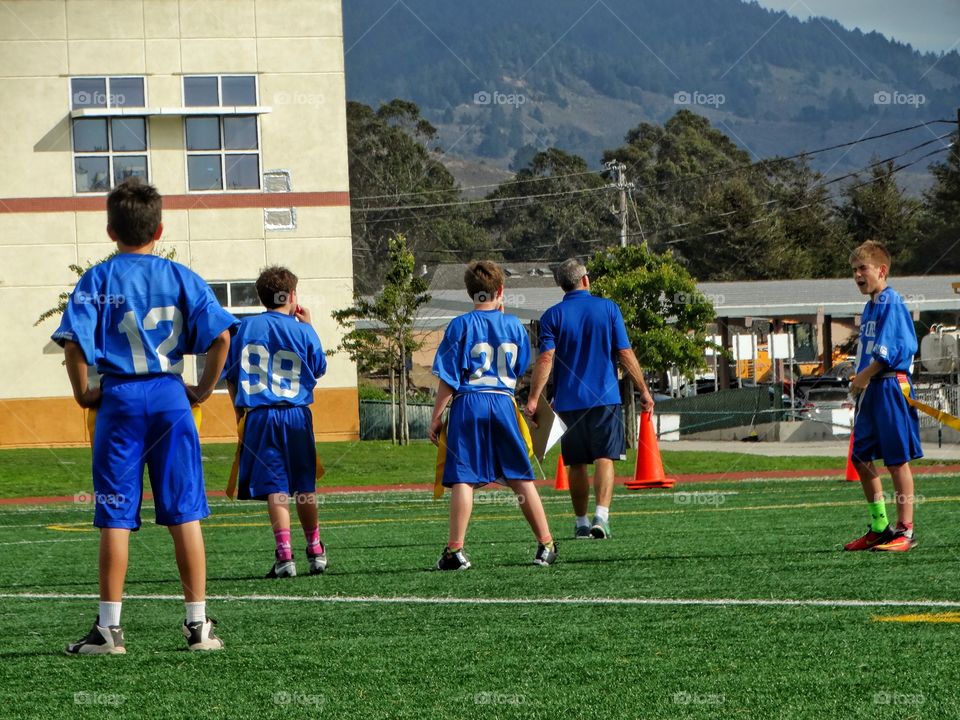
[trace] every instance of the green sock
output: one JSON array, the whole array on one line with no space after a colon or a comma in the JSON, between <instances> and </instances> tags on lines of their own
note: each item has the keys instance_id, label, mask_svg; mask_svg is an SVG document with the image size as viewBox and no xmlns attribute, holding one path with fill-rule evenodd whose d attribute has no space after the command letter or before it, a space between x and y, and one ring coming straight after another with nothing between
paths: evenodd
<instances>
[{"instance_id":1,"label":"green sock","mask_svg":"<svg viewBox=\"0 0 960 720\"><path fill-rule=\"evenodd\" d=\"M889 524L886 512L884 499L881 499L876 501L868 503L871 516L871 530L878 533L887 528Z\"/></svg>"}]
</instances>

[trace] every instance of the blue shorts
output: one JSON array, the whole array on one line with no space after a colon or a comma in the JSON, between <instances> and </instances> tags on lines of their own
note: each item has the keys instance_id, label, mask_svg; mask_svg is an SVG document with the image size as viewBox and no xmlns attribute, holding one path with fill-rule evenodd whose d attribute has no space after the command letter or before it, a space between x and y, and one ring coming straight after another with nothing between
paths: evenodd
<instances>
[{"instance_id":1,"label":"blue shorts","mask_svg":"<svg viewBox=\"0 0 960 720\"><path fill-rule=\"evenodd\" d=\"M560 417L567 426L567 430L561 439L561 451L566 465L592 464L597 459L625 460L625 432L621 404L594 407L586 409L560 412Z\"/></svg>"},{"instance_id":2,"label":"blue shorts","mask_svg":"<svg viewBox=\"0 0 960 720\"><path fill-rule=\"evenodd\" d=\"M310 408L305 406L273 406L248 410L245 420L238 476L238 499L266 500L269 494L277 493L288 494L315 492L317 456Z\"/></svg>"},{"instance_id":3,"label":"blue shorts","mask_svg":"<svg viewBox=\"0 0 960 720\"><path fill-rule=\"evenodd\" d=\"M917 410L908 405L896 377L873 378L867 388L860 396L855 417L853 433L853 456L864 463L881 458L886 466L902 464L923 456L919 434L919 418Z\"/></svg>"},{"instance_id":4,"label":"blue shorts","mask_svg":"<svg viewBox=\"0 0 960 720\"><path fill-rule=\"evenodd\" d=\"M447 449L442 484L447 487L461 483L480 485L508 480L534 480L534 475L527 446L519 428L514 399L505 393L495 392L468 392L456 396L451 406L447 430Z\"/></svg>"},{"instance_id":5,"label":"blue shorts","mask_svg":"<svg viewBox=\"0 0 960 720\"><path fill-rule=\"evenodd\" d=\"M179 376L159 375L133 378L104 377L102 383L102 400L97 412L93 451L93 481L95 504L94 526L105 528L124 528L134 530L139 529L144 465L148 468L156 512L156 522L161 525L178 525L207 517L210 513L205 494L199 438L183 382Z\"/></svg>"}]
</instances>

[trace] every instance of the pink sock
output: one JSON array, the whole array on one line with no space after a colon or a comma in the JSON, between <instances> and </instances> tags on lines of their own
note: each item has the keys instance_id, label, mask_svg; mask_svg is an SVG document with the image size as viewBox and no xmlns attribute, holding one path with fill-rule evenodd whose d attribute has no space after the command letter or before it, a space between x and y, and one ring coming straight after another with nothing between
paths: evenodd
<instances>
[{"instance_id":1,"label":"pink sock","mask_svg":"<svg viewBox=\"0 0 960 720\"><path fill-rule=\"evenodd\" d=\"M286 561L292 559L291 533L289 529L281 529L274 532L276 547L276 557L278 561Z\"/></svg>"},{"instance_id":2,"label":"pink sock","mask_svg":"<svg viewBox=\"0 0 960 720\"><path fill-rule=\"evenodd\" d=\"M308 553L312 555L318 555L322 553L323 549L320 539L319 525L313 528L304 528L303 530L306 541Z\"/></svg>"}]
</instances>

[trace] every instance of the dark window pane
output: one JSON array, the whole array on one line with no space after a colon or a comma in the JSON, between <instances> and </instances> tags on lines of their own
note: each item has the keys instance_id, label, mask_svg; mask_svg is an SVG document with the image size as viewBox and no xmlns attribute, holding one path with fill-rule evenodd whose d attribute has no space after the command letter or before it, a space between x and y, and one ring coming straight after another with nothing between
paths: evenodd
<instances>
[{"instance_id":1,"label":"dark window pane","mask_svg":"<svg viewBox=\"0 0 960 720\"><path fill-rule=\"evenodd\" d=\"M144 78L111 78L109 81L109 103L111 107L145 107Z\"/></svg>"},{"instance_id":2,"label":"dark window pane","mask_svg":"<svg viewBox=\"0 0 960 720\"><path fill-rule=\"evenodd\" d=\"M114 184L118 185L130 177L137 176L147 181L147 160L146 156L114 156L113 160L114 172Z\"/></svg>"},{"instance_id":3,"label":"dark window pane","mask_svg":"<svg viewBox=\"0 0 960 720\"><path fill-rule=\"evenodd\" d=\"M256 85L254 76L226 76L221 78L222 90L222 100L221 104L224 106L252 106L256 105Z\"/></svg>"},{"instance_id":4,"label":"dark window pane","mask_svg":"<svg viewBox=\"0 0 960 720\"><path fill-rule=\"evenodd\" d=\"M187 150L220 150L220 136L219 119L215 117L187 117L186 122Z\"/></svg>"},{"instance_id":5,"label":"dark window pane","mask_svg":"<svg viewBox=\"0 0 960 720\"><path fill-rule=\"evenodd\" d=\"M184 77L184 97L185 105L190 107L203 106L215 106L219 105L218 91L217 86L217 77L213 76L205 76L201 77Z\"/></svg>"},{"instance_id":6,"label":"dark window pane","mask_svg":"<svg viewBox=\"0 0 960 720\"><path fill-rule=\"evenodd\" d=\"M236 307L256 307L260 305L260 301L256 291L256 287L254 282L237 283L231 283L231 306Z\"/></svg>"},{"instance_id":7,"label":"dark window pane","mask_svg":"<svg viewBox=\"0 0 960 720\"><path fill-rule=\"evenodd\" d=\"M228 301L227 292L227 283L210 283L209 285L214 294L214 295L221 306L226 306Z\"/></svg>"},{"instance_id":8,"label":"dark window pane","mask_svg":"<svg viewBox=\"0 0 960 720\"><path fill-rule=\"evenodd\" d=\"M96 118L98 119L77 119L73 120L74 152L103 152L108 150L107 139L107 119Z\"/></svg>"},{"instance_id":9,"label":"dark window pane","mask_svg":"<svg viewBox=\"0 0 960 720\"><path fill-rule=\"evenodd\" d=\"M113 150L122 152L131 151L146 151L146 124L144 118L114 118L111 123Z\"/></svg>"},{"instance_id":10,"label":"dark window pane","mask_svg":"<svg viewBox=\"0 0 960 720\"><path fill-rule=\"evenodd\" d=\"M106 107L107 101L105 78L73 78L71 81L71 100L73 109L89 107Z\"/></svg>"},{"instance_id":11,"label":"dark window pane","mask_svg":"<svg viewBox=\"0 0 960 720\"><path fill-rule=\"evenodd\" d=\"M260 189L258 156L254 154L244 154L242 155L226 155L225 160L227 184L227 189Z\"/></svg>"},{"instance_id":12,"label":"dark window pane","mask_svg":"<svg viewBox=\"0 0 960 720\"><path fill-rule=\"evenodd\" d=\"M248 116L242 117L227 117L223 118L224 128L224 147L228 150L235 150L258 149L256 117Z\"/></svg>"},{"instance_id":13,"label":"dark window pane","mask_svg":"<svg viewBox=\"0 0 960 720\"><path fill-rule=\"evenodd\" d=\"M221 155L189 155L188 160L188 190L217 190L222 189L221 160Z\"/></svg>"},{"instance_id":14,"label":"dark window pane","mask_svg":"<svg viewBox=\"0 0 960 720\"><path fill-rule=\"evenodd\" d=\"M110 189L108 158L104 157L75 157L76 192L104 192Z\"/></svg>"}]
</instances>

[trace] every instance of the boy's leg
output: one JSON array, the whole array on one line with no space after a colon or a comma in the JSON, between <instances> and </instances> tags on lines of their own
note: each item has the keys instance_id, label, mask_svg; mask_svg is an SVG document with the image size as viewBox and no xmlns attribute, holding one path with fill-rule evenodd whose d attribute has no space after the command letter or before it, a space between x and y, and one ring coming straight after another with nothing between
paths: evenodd
<instances>
[{"instance_id":1,"label":"boy's leg","mask_svg":"<svg viewBox=\"0 0 960 720\"><path fill-rule=\"evenodd\" d=\"M914 495L915 489L913 476L909 463L888 467L894 484L898 526L912 528L914 517Z\"/></svg>"},{"instance_id":2,"label":"boy's leg","mask_svg":"<svg viewBox=\"0 0 960 720\"><path fill-rule=\"evenodd\" d=\"M456 483L451 488L451 496L448 545L449 550L458 550L463 548L467 529L472 512L473 502L473 486L466 483Z\"/></svg>"},{"instance_id":3,"label":"boy's leg","mask_svg":"<svg viewBox=\"0 0 960 720\"><path fill-rule=\"evenodd\" d=\"M285 493L269 493L267 497L268 511L275 540L275 549L277 561L287 561L292 559L292 545L290 533L290 515L288 506L289 496Z\"/></svg>"},{"instance_id":4,"label":"boy's leg","mask_svg":"<svg viewBox=\"0 0 960 720\"><path fill-rule=\"evenodd\" d=\"M320 535L316 492L298 492L295 496L295 500L298 516L304 535L306 543L306 551L311 575L315 575L323 573L328 565L324 546L320 539Z\"/></svg>"},{"instance_id":5,"label":"boy's leg","mask_svg":"<svg viewBox=\"0 0 960 720\"><path fill-rule=\"evenodd\" d=\"M873 547L889 540L892 536L886 512L881 480L872 461L862 461L854 455L852 462L861 480L861 484L871 517L868 533L844 545L844 549L850 551L859 551L868 550Z\"/></svg>"},{"instance_id":6,"label":"boy's leg","mask_svg":"<svg viewBox=\"0 0 960 720\"><path fill-rule=\"evenodd\" d=\"M539 543L545 545L553 541L549 526L538 491L532 480L508 480L507 485L513 490L517 497L523 515L533 531Z\"/></svg>"},{"instance_id":7,"label":"boy's leg","mask_svg":"<svg viewBox=\"0 0 960 720\"><path fill-rule=\"evenodd\" d=\"M99 595L101 603L121 603L125 578L128 566L130 530L121 528L101 528L100 533L99 558ZM104 627L108 624L101 618ZM112 621L111 625L120 624Z\"/></svg>"},{"instance_id":8,"label":"boy's leg","mask_svg":"<svg viewBox=\"0 0 960 720\"><path fill-rule=\"evenodd\" d=\"M190 604L205 603L206 566L204 541L199 520L167 527L174 541L176 560L184 593L185 601L188 605L188 615L191 609ZM205 616L198 619L205 620ZM192 621L188 616L188 622Z\"/></svg>"}]
</instances>

